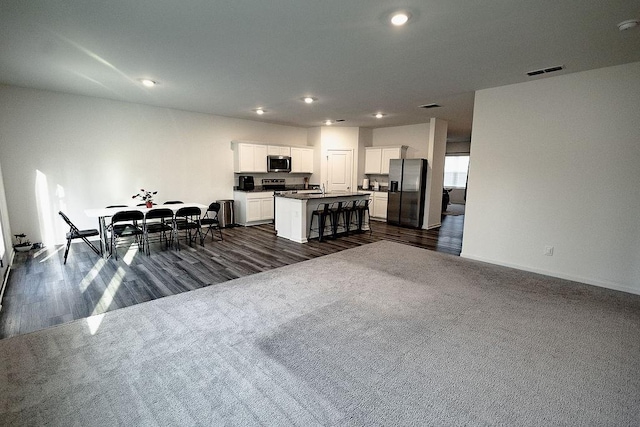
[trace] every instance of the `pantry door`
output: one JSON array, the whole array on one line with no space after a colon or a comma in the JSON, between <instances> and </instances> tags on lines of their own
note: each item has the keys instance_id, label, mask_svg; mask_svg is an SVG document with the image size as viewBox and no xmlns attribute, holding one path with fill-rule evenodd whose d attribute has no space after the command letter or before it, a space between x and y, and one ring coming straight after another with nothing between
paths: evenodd
<instances>
[{"instance_id":1,"label":"pantry door","mask_svg":"<svg viewBox=\"0 0 640 427\"><path fill-rule=\"evenodd\" d=\"M328 150L327 162L328 174L328 183L327 192L342 193L347 193L352 191L353 175L352 176L353 166L353 150Z\"/></svg>"}]
</instances>

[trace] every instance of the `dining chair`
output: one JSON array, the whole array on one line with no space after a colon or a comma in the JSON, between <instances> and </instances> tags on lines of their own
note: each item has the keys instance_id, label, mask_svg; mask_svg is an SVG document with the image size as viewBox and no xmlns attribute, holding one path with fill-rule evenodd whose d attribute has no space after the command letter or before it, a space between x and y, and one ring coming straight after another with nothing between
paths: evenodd
<instances>
[{"instance_id":1,"label":"dining chair","mask_svg":"<svg viewBox=\"0 0 640 427\"><path fill-rule=\"evenodd\" d=\"M220 241L223 241L223 238L218 216L221 206L219 202L212 202L209 206L205 214L200 221L201 228L207 227L205 234L202 236L201 243L203 243L209 233L211 233L212 240L214 235L214 230L218 230L220 237Z\"/></svg>"},{"instance_id":2,"label":"dining chair","mask_svg":"<svg viewBox=\"0 0 640 427\"><path fill-rule=\"evenodd\" d=\"M170 244L170 237L172 237L173 228L172 223L173 215L174 215L172 210L168 208L153 208L146 213L144 217L143 228L143 234L145 253L150 256L150 243L149 234L157 234L159 243L165 242L165 248L168 248ZM169 238L167 235L169 232Z\"/></svg>"},{"instance_id":3,"label":"dining chair","mask_svg":"<svg viewBox=\"0 0 640 427\"><path fill-rule=\"evenodd\" d=\"M144 220L144 214L137 210L126 210L124 211L120 211L113 215L110 228L110 252L115 255L116 260L118 259L117 246L119 240L133 237L135 242L139 248L143 248L143 229L137 224L140 223Z\"/></svg>"},{"instance_id":4,"label":"dining chair","mask_svg":"<svg viewBox=\"0 0 640 427\"><path fill-rule=\"evenodd\" d=\"M180 251L179 234L180 231L184 231L184 236L190 247L193 240L195 240L198 236L203 247L203 242L200 223L201 209L197 207L185 207L178 209L174 216L174 237L175 247Z\"/></svg>"},{"instance_id":5,"label":"dining chair","mask_svg":"<svg viewBox=\"0 0 640 427\"><path fill-rule=\"evenodd\" d=\"M184 204L184 202L180 200L170 200L164 202L163 205L171 205L180 204ZM175 217L174 217L171 222L173 227L175 224ZM181 218L178 222L182 222L184 226L184 222Z\"/></svg>"},{"instance_id":6,"label":"dining chair","mask_svg":"<svg viewBox=\"0 0 640 427\"><path fill-rule=\"evenodd\" d=\"M89 229L81 230L77 228L63 212L59 211L59 214L63 219L70 227L70 230L66 234L67 243L64 255L64 265L66 265L67 258L72 240L78 239L82 239L97 255L101 255L101 251L87 238L95 236L99 236L100 232L96 229Z\"/></svg>"},{"instance_id":7,"label":"dining chair","mask_svg":"<svg viewBox=\"0 0 640 427\"><path fill-rule=\"evenodd\" d=\"M110 205L106 206L107 209L116 208L127 208L130 206L126 205L122 205L118 204L116 205ZM106 220L105 221L105 227L107 231L110 231L111 225L111 223Z\"/></svg>"}]
</instances>

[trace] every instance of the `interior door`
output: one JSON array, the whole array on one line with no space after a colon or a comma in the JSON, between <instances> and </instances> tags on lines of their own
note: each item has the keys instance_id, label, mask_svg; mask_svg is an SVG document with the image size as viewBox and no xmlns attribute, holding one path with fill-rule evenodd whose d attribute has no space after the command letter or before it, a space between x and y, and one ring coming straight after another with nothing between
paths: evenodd
<instances>
[{"instance_id":1,"label":"interior door","mask_svg":"<svg viewBox=\"0 0 640 427\"><path fill-rule=\"evenodd\" d=\"M350 150L329 150L327 159L328 179L327 192L346 193L352 191L352 187L353 177L352 173L353 167L353 152Z\"/></svg>"}]
</instances>

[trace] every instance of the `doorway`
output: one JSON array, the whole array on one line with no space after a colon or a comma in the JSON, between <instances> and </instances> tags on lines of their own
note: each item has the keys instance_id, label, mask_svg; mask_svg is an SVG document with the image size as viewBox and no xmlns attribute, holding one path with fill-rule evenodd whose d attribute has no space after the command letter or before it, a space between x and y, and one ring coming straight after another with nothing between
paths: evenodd
<instances>
[{"instance_id":1,"label":"doorway","mask_svg":"<svg viewBox=\"0 0 640 427\"><path fill-rule=\"evenodd\" d=\"M353 150L328 150L327 161L327 192L338 193L347 193L352 191L353 181Z\"/></svg>"}]
</instances>

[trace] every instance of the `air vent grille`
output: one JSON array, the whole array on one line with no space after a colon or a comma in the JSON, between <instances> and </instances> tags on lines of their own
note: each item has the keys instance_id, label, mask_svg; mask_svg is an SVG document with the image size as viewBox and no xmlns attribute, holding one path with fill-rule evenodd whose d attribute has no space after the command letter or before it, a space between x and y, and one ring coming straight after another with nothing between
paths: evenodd
<instances>
[{"instance_id":1,"label":"air vent grille","mask_svg":"<svg viewBox=\"0 0 640 427\"><path fill-rule=\"evenodd\" d=\"M537 70L530 71L526 73L529 76L533 76L540 75L546 73L550 73L558 71L559 71L565 68L562 65L558 66L550 67L546 68Z\"/></svg>"},{"instance_id":2,"label":"air vent grille","mask_svg":"<svg viewBox=\"0 0 640 427\"><path fill-rule=\"evenodd\" d=\"M434 103L430 103L432 104L426 104L419 106L419 108L428 109L434 108L438 108L442 106L441 105Z\"/></svg>"}]
</instances>

